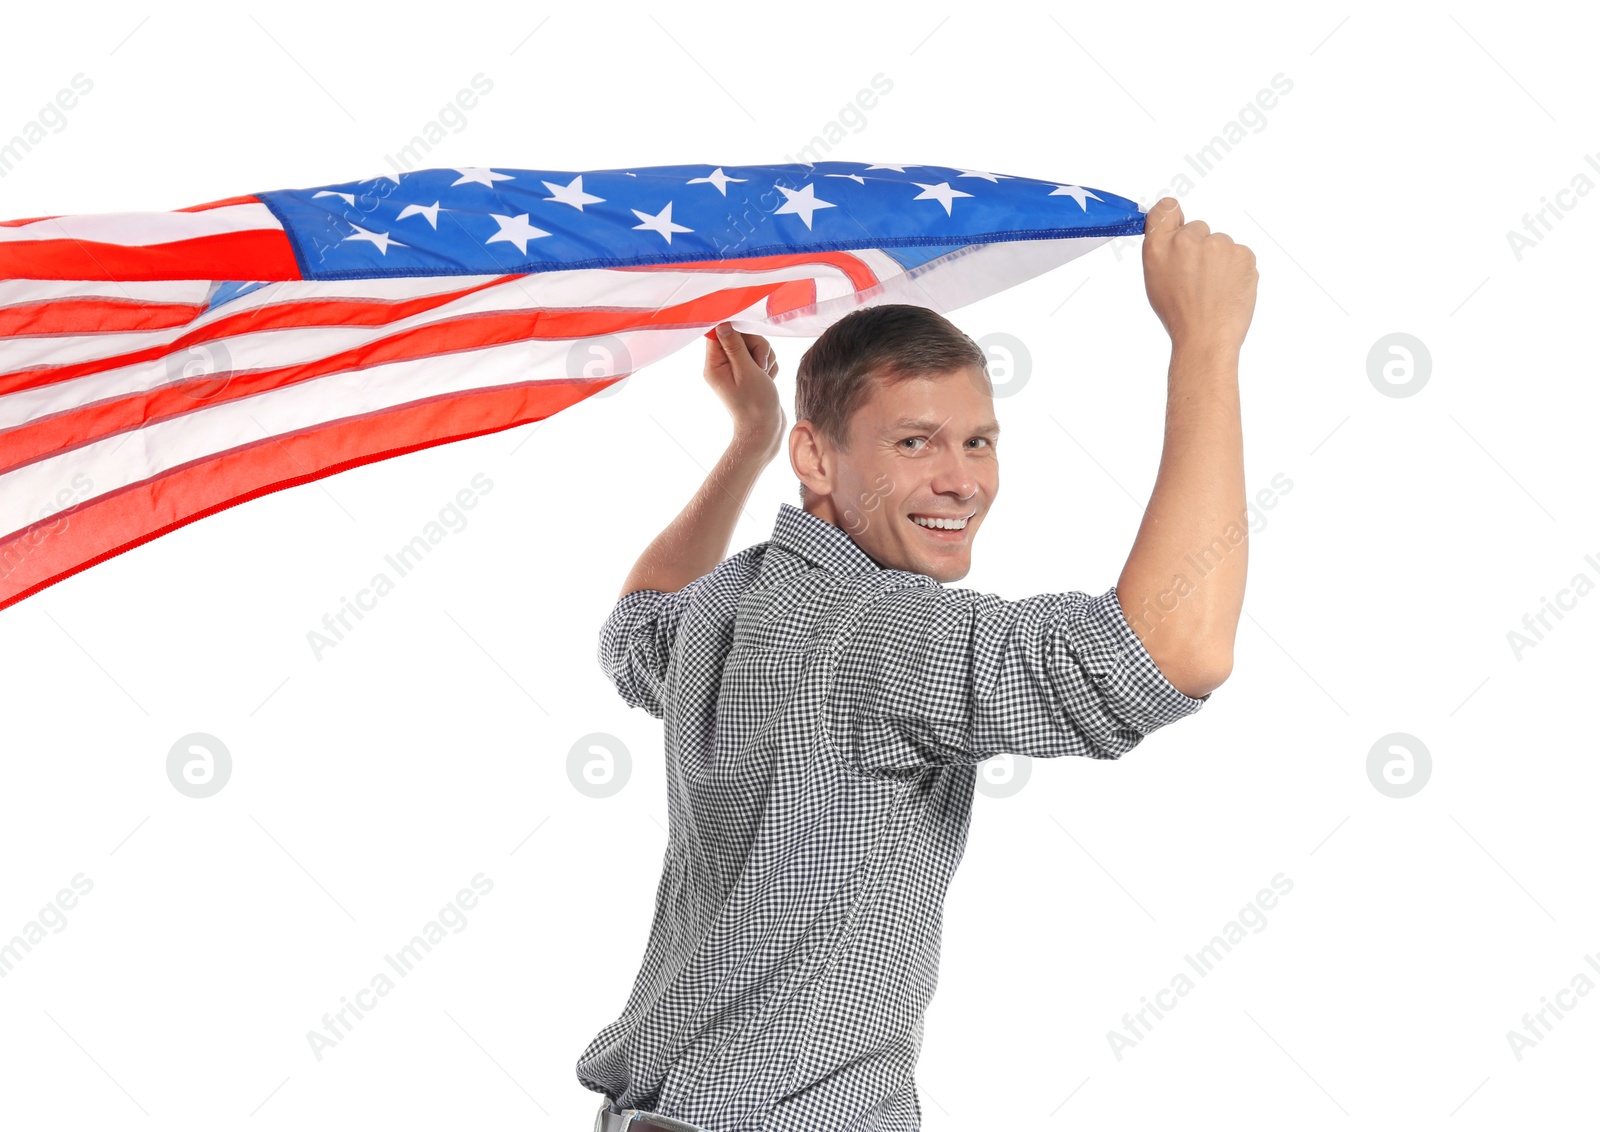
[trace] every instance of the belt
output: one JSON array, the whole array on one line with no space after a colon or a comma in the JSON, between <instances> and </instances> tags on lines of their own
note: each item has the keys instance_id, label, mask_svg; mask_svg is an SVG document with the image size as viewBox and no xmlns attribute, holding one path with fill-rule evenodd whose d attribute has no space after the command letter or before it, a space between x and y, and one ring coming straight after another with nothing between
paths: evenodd
<instances>
[{"instance_id":1,"label":"belt","mask_svg":"<svg viewBox=\"0 0 1600 1132\"><path fill-rule=\"evenodd\" d=\"M608 1100L601 1105L597 1113L593 1132L708 1132L697 1125L667 1117L658 1113L630 1108L618 1110Z\"/></svg>"}]
</instances>

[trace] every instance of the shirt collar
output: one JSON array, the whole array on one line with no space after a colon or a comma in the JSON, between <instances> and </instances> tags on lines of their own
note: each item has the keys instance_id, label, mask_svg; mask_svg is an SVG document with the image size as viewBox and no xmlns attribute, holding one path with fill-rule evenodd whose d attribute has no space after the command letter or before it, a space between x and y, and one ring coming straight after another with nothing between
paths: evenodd
<instances>
[{"instance_id":1,"label":"shirt collar","mask_svg":"<svg viewBox=\"0 0 1600 1132\"><path fill-rule=\"evenodd\" d=\"M814 514L787 502L781 502L771 541L797 554L810 563L840 573L851 574L880 570L880 566L841 528Z\"/></svg>"}]
</instances>

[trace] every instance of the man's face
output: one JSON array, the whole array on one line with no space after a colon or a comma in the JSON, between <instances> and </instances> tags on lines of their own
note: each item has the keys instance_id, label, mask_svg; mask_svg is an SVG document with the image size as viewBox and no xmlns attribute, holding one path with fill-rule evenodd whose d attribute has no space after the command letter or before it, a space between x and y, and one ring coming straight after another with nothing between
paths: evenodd
<instances>
[{"instance_id":1,"label":"man's face","mask_svg":"<svg viewBox=\"0 0 1600 1132\"><path fill-rule=\"evenodd\" d=\"M828 496L814 497L807 509L845 530L878 565L925 574L941 582L954 582L968 575L974 538L999 490L997 444L999 429L985 374L970 368L916 377L889 385L874 380L872 395L850 421L849 448L833 451ZM953 520L950 529L932 529L917 522L916 518Z\"/></svg>"}]
</instances>

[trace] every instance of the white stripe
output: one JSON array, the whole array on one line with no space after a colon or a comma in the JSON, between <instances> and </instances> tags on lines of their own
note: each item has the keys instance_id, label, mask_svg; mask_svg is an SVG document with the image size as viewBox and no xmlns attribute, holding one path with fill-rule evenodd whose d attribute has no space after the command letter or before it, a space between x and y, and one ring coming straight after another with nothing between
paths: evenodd
<instances>
[{"instance_id":1,"label":"white stripe","mask_svg":"<svg viewBox=\"0 0 1600 1132\"><path fill-rule=\"evenodd\" d=\"M209 319L284 301L282 288L292 286L294 300L398 301L464 289L493 281L504 276L495 274L475 276L442 276L347 280L323 282L273 281L228 302L216 311L199 316L191 327ZM129 282L109 280L0 280L0 307L39 300L84 299L100 298L145 300L155 302L193 303L204 302L216 283L205 280L172 280ZM5 348L0 339L0 357Z\"/></svg>"},{"instance_id":2,"label":"white stripe","mask_svg":"<svg viewBox=\"0 0 1600 1132\"><path fill-rule=\"evenodd\" d=\"M41 302L86 299L103 299L158 303L194 304L204 302L213 284L205 280L119 282L112 280L91 281L69 280L0 280L0 307Z\"/></svg>"},{"instance_id":3,"label":"white stripe","mask_svg":"<svg viewBox=\"0 0 1600 1132\"><path fill-rule=\"evenodd\" d=\"M37 366L52 366L94 361L165 344L231 316L289 302L330 300L395 302L461 290L503 277L501 276L428 277L308 283L297 281L269 282L259 288L199 314L185 324L152 330L97 332L12 339L0 337L0 376ZM173 287L179 302L204 300L212 284L203 280L145 284L151 287ZM117 297L111 284L95 285L105 297ZM198 300L191 298L197 285L200 289ZM87 286L66 280L66 286Z\"/></svg>"},{"instance_id":4,"label":"white stripe","mask_svg":"<svg viewBox=\"0 0 1600 1132\"><path fill-rule=\"evenodd\" d=\"M922 305L945 314L1041 275L1080 256L1115 237L1076 237L1072 238L997 242L964 248L899 274L864 292L834 297L822 297L812 306L775 316L772 321L758 327L736 327L742 331L784 336L815 336L856 307L896 303Z\"/></svg>"},{"instance_id":5,"label":"white stripe","mask_svg":"<svg viewBox=\"0 0 1600 1132\"><path fill-rule=\"evenodd\" d=\"M727 288L799 278L815 278L821 300L853 293L853 287L840 269L829 266L796 265L734 276L719 272L640 272L605 269L542 273L516 278L384 326L301 327L240 333L216 339L227 352L227 368L243 371L298 364L353 349L401 331L457 317L493 312L601 307L605 309L651 311ZM0 429L12 428L43 416L156 388L175 380L168 367L191 360L203 365L220 354L211 342L159 358L0 396ZM165 344L204 325L235 307L231 302L184 326L161 330L78 337L36 337L6 342L0 350L8 369L22 369L31 364L62 365ZM303 286L327 287L323 284L278 283L262 289L274 293L258 305L288 301L288 291L298 300ZM255 298L255 293L238 300L241 305ZM116 349L107 350L106 341L115 341Z\"/></svg>"},{"instance_id":6,"label":"white stripe","mask_svg":"<svg viewBox=\"0 0 1600 1132\"><path fill-rule=\"evenodd\" d=\"M8 532L0 544L38 518L40 502L49 502L78 475L87 476L93 493L73 502L84 502L199 459L263 439L428 398L538 380L567 381L575 344L566 340L508 344L476 350L465 364L445 364L433 357L393 363L328 376L214 406L50 456L0 476L0 531ZM686 346L704 333L702 327L672 328L619 333L633 370L639 369ZM765 318L764 301L733 316L740 322Z\"/></svg>"},{"instance_id":7,"label":"white stripe","mask_svg":"<svg viewBox=\"0 0 1600 1132\"><path fill-rule=\"evenodd\" d=\"M194 213L172 212L139 212L72 215L42 220L15 227L0 227L0 243L64 239L77 239L132 246L143 246L239 231L272 229L281 230L281 226L264 204L252 203L226 206Z\"/></svg>"},{"instance_id":8,"label":"white stripe","mask_svg":"<svg viewBox=\"0 0 1600 1132\"><path fill-rule=\"evenodd\" d=\"M885 280L904 273L906 269L900 262L885 252L874 248L857 249L847 253L863 261L879 280Z\"/></svg>"},{"instance_id":9,"label":"white stripe","mask_svg":"<svg viewBox=\"0 0 1600 1132\"><path fill-rule=\"evenodd\" d=\"M233 300L182 325L158 330L30 337L24 341L0 339L0 376L29 368L93 361L165 344L234 314L279 304L317 300L360 300L400 301L481 285L501 275L444 277L435 276L324 282L278 281ZM515 277L503 286L517 288L529 295L549 294L548 307L560 309L629 306L612 300L618 294L642 296L633 306L650 309L717 290L702 283L705 279L722 280L721 286L746 286L790 279L817 278L820 298L848 294L854 289L843 269L819 263L753 271L685 272L596 269L544 272ZM879 276L904 270L884 256ZM520 302L503 309L526 309L540 303ZM179 295L193 295L193 283L185 283ZM661 287L661 295L654 295L653 287Z\"/></svg>"}]
</instances>

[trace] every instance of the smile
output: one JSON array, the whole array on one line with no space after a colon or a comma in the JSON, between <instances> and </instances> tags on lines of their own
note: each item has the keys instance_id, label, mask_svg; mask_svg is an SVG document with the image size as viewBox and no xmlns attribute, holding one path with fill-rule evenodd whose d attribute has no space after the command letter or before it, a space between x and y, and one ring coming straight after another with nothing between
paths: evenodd
<instances>
[{"instance_id":1,"label":"smile","mask_svg":"<svg viewBox=\"0 0 1600 1132\"><path fill-rule=\"evenodd\" d=\"M976 513L975 512L963 517L947 517L912 515L908 516L912 522L927 529L935 530L964 531L970 520Z\"/></svg>"}]
</instances>

